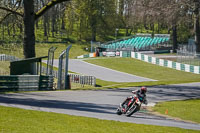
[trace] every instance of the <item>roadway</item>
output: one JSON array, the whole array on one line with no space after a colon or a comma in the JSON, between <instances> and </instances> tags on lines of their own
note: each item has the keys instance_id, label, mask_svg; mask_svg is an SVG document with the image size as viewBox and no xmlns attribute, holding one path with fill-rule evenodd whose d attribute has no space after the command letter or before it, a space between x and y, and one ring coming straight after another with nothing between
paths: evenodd
<instances>
[{"instance_id":1,"label":"roadway","mask_svg":"<svg viewBox=\"0 0 200 133\"><path fill-rule=\"evenodd\" d=\"M38 92L16 93L0 94L0 105L12 107L22 108L26 109L43 111L60 113L72 115L89 117L108 120L113 120L117 121L134 123L141 124L155 125L164 126L177 127L181 128L188 129L200 130L200 124L197 124L189 122L154 115L147 111L143 110L137 113L130 117L127 117L123 115L119 116L115 114L116 109L119 105L119 103L123 101L126 97L131 95L131 91L140 88L123 88L119 89L97 90L73 91L60 91ZM194 98L200 98L200 83L191 83L189 84L170 85L164 86L156 86L148 88L147 98L149 102L149 105L153 105L158 102L176 100L180 100ZM187 106L183 108L188 108Z\"/></svg>"},{"instance_id":2,"label":"roadway","mask_svg":"<svg viewBox=\"0 0 200 133\"><path fill-rule=\"evenodd\" d=\"M97 78L105 81L120 82L142 82L151 81L155 81L157 80L147 78L134 75L122 72L121 72L107 68L100 66L96 66L98 65L91 64L79 59L69 59L69 69L70 71L85 75L89 76L93 76ZM54 60L54 66L57 67L58 67L58 60Z\"/></svg>"}]
</instances>

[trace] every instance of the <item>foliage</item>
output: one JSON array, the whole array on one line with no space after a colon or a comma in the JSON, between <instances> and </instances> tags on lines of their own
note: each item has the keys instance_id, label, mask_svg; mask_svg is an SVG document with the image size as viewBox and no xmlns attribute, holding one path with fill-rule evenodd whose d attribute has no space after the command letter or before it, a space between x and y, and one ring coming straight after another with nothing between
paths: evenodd
<instances>
[{"instance_id":1,"label":"foliage","mask_svg":"<svg viewBox=\"0 0 200 133\"><path fill-rule=\"evenodd\" d=\"M66 16L66 21L69 28L68 31L69 35L70 33L77 34L79 39L79 40L84 39L88 41L96 41L96 37L104 38L107 36L116 34L115 33L115 28L117 27L117 23L116 2L115 0L100 0L102 1L96 0L73 0L67 5Z\"/></svg>"},{"instance_id":2,"label":"foliage","mask_svg":"<svg viewBox=\"0 0 200 133\"><path fill-rule=\"evenodd\" d=\"M187 40L195 35L194 24L194 12L198 15L195 11L195 1L191 1L185 0L179 1L171 0L173 1L159 0L140 0L136 1L126 0L92 0L72 0L69 2L67 2L56 5L35 22L35 28L36 40L40 42L59 42L66 41L64 42L85 41L99 41L103 42L108 40L115 39L116 33L116 28L120 30L125 30L123 36L131 35L131 34L140 32L145 33L151 33L149 34L157 33L166 34L168 33L172 35L172 27L175 26L177 27L177 38L178 42L187 42ZM0 43L3 42L17 41L18 42L23 40L23 29L22 18L17 17L16 15L10 14L4 10L0 10L1 13L0 18L2 18L0 30L2 34ZM49 2L48 0L39 0L34 3L35 9L36 14L43 10L43 6ZM15 9L15 1L8 1L2 0L2 6L11 9ZM21 5L18 10L20 14L23 10Z\"/></svg>"}]
</instances>

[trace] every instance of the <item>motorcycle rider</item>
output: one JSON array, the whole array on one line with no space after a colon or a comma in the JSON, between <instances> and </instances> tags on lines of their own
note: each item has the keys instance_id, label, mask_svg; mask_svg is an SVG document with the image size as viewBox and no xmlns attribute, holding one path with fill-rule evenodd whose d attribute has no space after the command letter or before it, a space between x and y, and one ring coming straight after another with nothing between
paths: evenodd
<instances>
[{"instance_id":1,"label":"motorcycle rider","mask_svg":"<svg viewBox=\"0 0 200 133\"><path fill-rule=\"evenodd\" d=\"M141 102L147 105L148 103L146 97L147 88L143 86L139 89L141 90L132 91L133 94L137 94L136 95L140 101ZM121 108L123 105L127 105L124 103L128 102L128 99L130 98L134 98L132 95L131 97L128 97L121 105L120 103Z\"/></svg>"},{"instance_id":2,"label":"motorcycle rider","mask_svg":"<svg viewBox=\"0 0 200 133\"><path fill-rule=\"evenodd\" d=\"M143 86L143 88L142 86L140 90L132 91L133 94L136 94L140 101L141 102L145 104L147 104L146 94L147 90L147 88Z\"/></svg>"}]
</instances>

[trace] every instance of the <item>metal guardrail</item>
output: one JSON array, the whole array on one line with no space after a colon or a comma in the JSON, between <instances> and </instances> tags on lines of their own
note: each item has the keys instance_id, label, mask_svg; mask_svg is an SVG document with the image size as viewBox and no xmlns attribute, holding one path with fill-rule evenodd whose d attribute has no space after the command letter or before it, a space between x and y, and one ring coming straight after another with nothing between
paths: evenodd
<instances>
[{"instance_id":1,"label":"metal guardrail","mask_svg":"<svg viewBox=\"0 0 200 133\"><path fill-rule=\"evenodd\" d=\"M53 76L49 76L35 75L11 75L7 76L0 76L0 91L30 91L47 90L52 90L53 88Z\"/></svg>"}]
</instances>

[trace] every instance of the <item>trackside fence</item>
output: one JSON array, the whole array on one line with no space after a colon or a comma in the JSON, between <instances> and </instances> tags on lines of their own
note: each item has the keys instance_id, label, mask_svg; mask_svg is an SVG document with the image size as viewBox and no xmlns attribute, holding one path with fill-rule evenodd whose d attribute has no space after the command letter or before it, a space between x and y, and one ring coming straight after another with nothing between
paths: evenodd
<instances>
[{"instance_id":1,"label":"trackside fence","mask_svg":"<svg viewBox=\"0 0 200 133\"><path fill-rule=\"evenodd\" d=\"M131 52L131 57L136 59L144 61L150 63L155 64L157 65L166 67L171 68L178 70L185 71L185 72L189 72L197 74L200 74L200 66L196 66L187 64L184 64L172 61L161 59L154 57L153 57L143 54L136 52Z\"/></svg>"},{"instance_id":2,"label":"trackside fence","mask_svg":"<svg viewBox=\"0 0 200 133\"><path fill-rule=\"evenodd\" d=\"M14 56L4 54L0 54L0 61L15 61L20 60L20 59Z\"/></svg>"},{"instance_id":3,"label":"trackside fence","mask_svg":"<svg viewBox=\"0 0 200 133\"><path fill-rule=\"evenodd\" d=\"M95 88L96 84L96 78L93 76L87 76L75 74L69 74L71 86L79 87L77 86L80 85L82 86L80 87L88 86L86 85L90 86L94 86Z\"/></svg>"},{"instance_id":4,"label":"trackside fence","mask_svg":"<svg viewBox=\"0 0 200 133\"><path fill-rule=\"evenodd\" d=\"M157 57L152 57L148 55L137 52L131 51L120 51L120 52L119 56L122 57L129 57L144 61L150 63L170 68L183 71L188 72L194 73L196 74L200 74L200 68L199 64L195 65L185 64L185 62L181 63L179 62L171 61L163 59L155 58ZM88 58L93 56L91 56L81 55L83 56L78 56L77 58ZM190 60L191 62L191 59Z\"/></svg>"},{"instance_id":5,"label":"trackside fence","mask_svg":"<svg viewBox=\"0 0 200 133\"><path fill-rule=\"evenodd\" d=\"M0 76L0 91L30 91L47 90L52 90L53 88L53 80L54 82L53 76L49 76L35 75L11 75L7 76Z\"/></svg>"},{"instance_id":6,"label":"trackside fence","mask_svg":"<svg viewBox=\"0 0 200 133\"><path fill-rule=\"evenodd\" d=\"M70 79L71 87L81 87L90 86L94 86L95 88L96 84L96 78L93 76L87 76L78 74L68 73L68 75ZM52 72L52 76L54 76L57 80L58 78L58 72L57 70L53 70ZM42 73L46 73L47 69L46 67L42 67ZM64 74L61 76L64 77Z\"/></svg>"}]
</instances>

